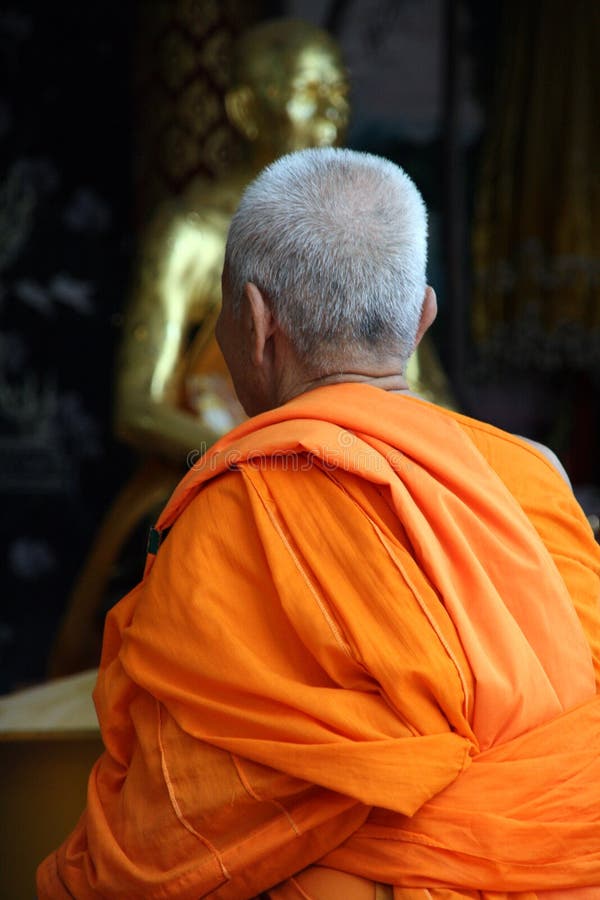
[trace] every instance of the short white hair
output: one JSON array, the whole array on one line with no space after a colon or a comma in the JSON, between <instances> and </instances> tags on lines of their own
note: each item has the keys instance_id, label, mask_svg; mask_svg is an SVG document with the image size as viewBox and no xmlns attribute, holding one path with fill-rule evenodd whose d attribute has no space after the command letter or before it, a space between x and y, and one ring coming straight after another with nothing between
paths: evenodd
<instances>
[{"instance_id":1,"label":"short white hair","mask_svg":"<svg viewBox=\"0 0 600 900\"><path fill-rule=\"evenodd\" d=\"M282 157L266 168L246 189L229 228L225 258L234 312L238 311L246 282L253 282L266 296L278 322L300 358L323 368L345 359L380 351L397 354L404 363L414 349L426 284L427 216L424 201L413 182L402 169L384 158L345 149L323 148L302 150Z\"/></svg>"}]
</instances>

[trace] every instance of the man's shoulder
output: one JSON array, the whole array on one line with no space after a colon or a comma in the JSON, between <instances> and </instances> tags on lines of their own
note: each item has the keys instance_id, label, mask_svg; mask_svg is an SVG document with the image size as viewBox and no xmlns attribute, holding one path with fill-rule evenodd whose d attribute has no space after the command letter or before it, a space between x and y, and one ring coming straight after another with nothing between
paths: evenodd
<instances>
[{"instance_id":1,"label":"man's shoulder","mask_svg":"<svg viewBox=\"0 0 600 900\"><path fill-rule=\"evenodd\" d=\"M485 456L490 457L489 462L496 461L500 455L507 464L522 465L528 463L536 467L536 462L551 470L552 474L558 474L567 485L571 486L569 478L565 469L557 455L547 446L533 439L509 432L488 422L470 417L464 414L442 408L436 407L446 415L452 417L471 438Z\"/></svg>"},{"instance_id":2,"label":"man's shoulder","mask_svg":"<svg viewBox=\"0 0 600 900\"><path fill-rule=\"evenodd\" d=\"M552 465L558 472L567 484L571 487L571 483L568 475L558 456L548 447L541 443L529 438L523 436L519 436L521 440L537 449L539 453L543 455Z\"/></svg>"}]
</instances>

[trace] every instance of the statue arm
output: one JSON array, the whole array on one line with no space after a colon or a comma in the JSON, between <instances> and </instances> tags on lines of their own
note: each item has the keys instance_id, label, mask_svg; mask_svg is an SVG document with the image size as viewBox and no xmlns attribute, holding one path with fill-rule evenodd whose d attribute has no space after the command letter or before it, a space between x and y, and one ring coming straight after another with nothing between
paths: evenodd
<instances>
[{"instance_id":1,"label":"statue arm","mask_svg":"<svg viewBox=\"0 0 600 900\"><path fill-rule=\"evenodd\" d=\"M143 453L157 453L182 463L190 451L204 449L215 441L222 433L185 406L186 357L194 332L203 332L201 343L210 342L220 301L220 276L224 246L224 231L210 216L180 215L166 224L158 222L145 240L137 268L130 306L126 313L123 338L117 365L115 419L116 433ZM197 333L193 343L199 343Z\"/></svg>"}]
</instances>

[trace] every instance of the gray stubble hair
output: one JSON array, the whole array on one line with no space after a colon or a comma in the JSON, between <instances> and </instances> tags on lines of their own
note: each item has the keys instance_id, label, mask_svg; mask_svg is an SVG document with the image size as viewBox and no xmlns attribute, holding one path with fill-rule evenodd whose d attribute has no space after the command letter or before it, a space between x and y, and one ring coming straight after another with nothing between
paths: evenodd
<instances>
[{"instance_id":1,"label":"gray stubble hair","mask_svg":"<svg viewBox=\"0 0 600 900\"><path fill-rule=\"evenodd\" d=\"M346 359L381 352L392 353L405 362L413 350L426 286L427 214L423 199L413 182L399 166L379 157L342 148L307 149L283 156L265 169L246 189L230 226L225 254L234 312L238 309L246 282L253 282L267 296L275 316L300 358L326 370Z\"/></svg>"}]
</instances>

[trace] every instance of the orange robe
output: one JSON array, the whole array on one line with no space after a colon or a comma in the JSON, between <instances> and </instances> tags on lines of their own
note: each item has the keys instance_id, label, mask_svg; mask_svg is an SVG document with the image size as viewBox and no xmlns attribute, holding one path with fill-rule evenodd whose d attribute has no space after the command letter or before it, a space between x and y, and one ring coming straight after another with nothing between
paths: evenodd
<instances>
[{"instance_id":1,"label":"orange robe","mask_svg":"<svg viewBox=\"0 0 600 900\"><path fill-rule=\"evenodd\" d=\"M156 556L149 556L144 580L109 613L95 699L106 750L90 775L86 810L72 835L38 870L38 898L251 898L277 885L271 897L312 896L293 873L335 870L393 885L395 899L539 893L592 900L600 895L600 551L569 488L545 457L520 439L427 403L364 385L344 384L317 389L246 423L219 442L181 482L156 525L167 536Z\"/></svg>"}]
</instances>

